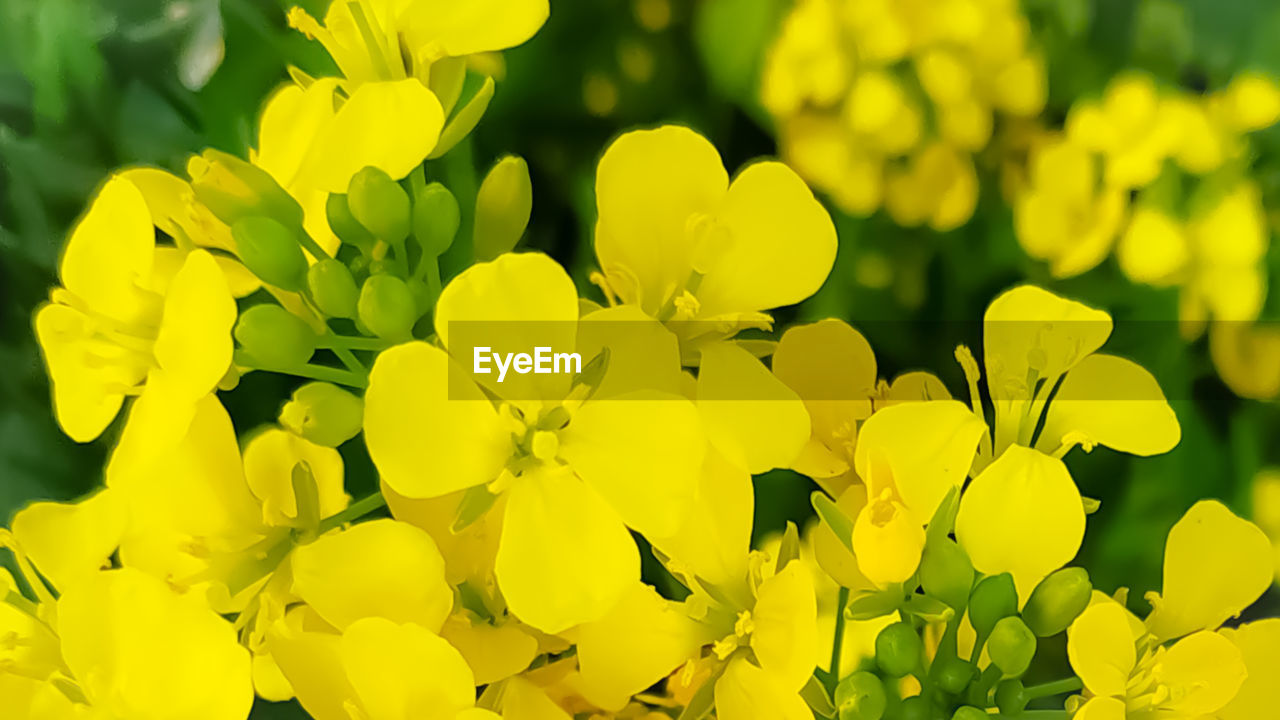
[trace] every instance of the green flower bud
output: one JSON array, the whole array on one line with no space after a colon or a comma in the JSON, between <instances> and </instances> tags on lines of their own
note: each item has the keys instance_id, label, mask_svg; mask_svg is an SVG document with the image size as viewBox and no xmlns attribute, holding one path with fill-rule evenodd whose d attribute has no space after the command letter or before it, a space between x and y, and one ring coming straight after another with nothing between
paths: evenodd
<instances>
[{"instance_id":1,"label":"green flower bud","mask_svg":"<svg viewBox=\"0 0 1280 720\"><path fill-rule=\"evenodd\" d=\"M975 587L970 597L968 610L972 627L980 638L986 638L999 620L1017 612L1018 599L1015 585L1009 573L983 578Z\"/></svg>"},{"instance_id":2,"label":"green flower bud","mask_svg":"<svg viewBox=\"0 0 1280 720\"><path fill-rule=\"evenodd\" d=\"M1008 616L998 621L993 629L987 642L987 652L992 662L1008 677L1018 677L1025 673L1029 666L1035 653L1037 644L1036 637L1022 620L1016 616Z\"/></svg>"},{"instance_id":3,"label":"green flower bud","mask_svg":"<svg viewBox=\"0 0 1280 720\"><path fill-rule=\"evenodd\" d=\"M1022 682L1015 679L1002 681L997 685L995 693L996 705L1002 715L1016 716L1022 712L1029 700L1026 696Z\"/></svg>"},{"instance_id":4,"label":"green flower bud","mask_svg":"<svg viewBox=\"0 0 1280 720\"><path fill-rule=\"evenodd\" d=\"M359 319L374 335L391 340L408 340L411 336L411 330L419 315L413 295L404 281L392 275L381 274L369 277L363 284L357 306Z\"/></svg>"},{"instance_id":5,"label":"green flower bud","mask_svg":"<svg viewBox=\"0 0 1280 720\"><path fill-rule=\"evenodd\" d=\"M529 221L532 208L532 189L526 161L517 156L505 156L493 167L482 182L477 195L474 231L474 249L476 261L488 261L513 248L522 236Z\"/></svg>"},{"instance_id":6,"label":"green flower bud","mask_svg":"<svg viewBox=\"0 0 1280 720\"><path fill-rule=\"evenodd\" d=\"M207 149L201 154L190 158L187 168L196 199L227 225L233 225L244 217L259 216L270 217L289 227L302 227L303 209L265 170L232 155L213 149Z\"/></svg>"},{"instance_id":7,"label":"green flower bud","mask_svg":"<svg viewBox=\"0 0 1280 720\"><path fill-rule=\"evenodd\" d=\"M1089 604L1093 588L1085 568L1073 567L1060 569L1041 581L1032 593L1022 613L1027 626L1039 637L1048 637L1063 631L1080 615Z\"/></svg>"},{"instance_id":8,"label":"green flower bud","mask_svg":"<svg viewBox=\"0 0 1280 720\"><path fill-rule=\"evenodd\" d=\"M447 187L439 183L432 183L418 193L413 206L413 232L423 251L424 258L432 258L439 257L452 245L460 224L460 210L457 200Z\"/></svg>"},{"instance_id":9,"label":"green flower bud","mask_svg":"<svg viewBox=\"0 0 1280 720\"><path fill-rule=\"evenodd\" d=\"M291 292L300 291L304 286L308 267L306 258L294 232L284 225L268 217L257 216L241 218L230 227L238 257L247 268L266 283Z\"/></svg>"},{"instance_id":10,"label":"green flower bud","mask_svg":"<svg viewBox=\"0 0 1280 720\"><path fill-rule=\"evenodd\" d=\"M887 702L887 696L880 678L869 672L861 671L852 674L840 681L835 690L834 701L838 710L838 720L878 720L883 716Z\"/></svg>"},{"instance_id":11,"label":"green flower bud","mask_svg":"<svg viewBox=\"0 0 1280 720\"><path fill-rule=\"evenodd\" d=\"M298 388L283 407L279 417L280 424L290 431L318 445L335 448L361 432L363 414L363 403L360 398L328 382L312 382Z\"/></svg>"},{"instance_id":12,"label":"green flower bud","mask_svg":"<svg viewBox=\"0 0 1280 720\"><path fill-rule=\"evenodd\" d=\"M352 215L346 194L330 194L326 202L326 215L329 226L342 242L350 244L363 249L368 249L372 247L374 239L368 230Z\"/></svg>"},{"instance_id":13,"label":"green flower bud","mask_svg":"<svg viewBox=\"0 0 1280 720\"><path fill-rule=\"evenodd\" d=\"M307 275L307 283L316 306L329 317L342 318L355 318L359 291L350 272L346 266L336 259L325 259L313 264L309 269Z\"/></svg>"},{"instance_id":14,"label":"green flower bud","mask_svg":"<svg viewBox=\"0 0 1280 720\"><path fill-rule=\"evenodd\" d=\"M965 705L956 709L951 720L989 720L990 715L983 710L973 706Z\"/></svg>"},{"instance_id":15,"label":"green flower bud","mask_svg":"<svg viewBox=\"0 0 1280 720\"><path fill-rule=\"evenodd\" d=\"M256 305L241 313L233 333L235 338L252 359L267 368L276 369L292 368L307 362L315 351L317 339L316 333L304 321L278 305L268 303Z\"/></svg>"},{"instance_id":16,"label":"green flower bud","mask_svg":"<svg viewBox=\"0 0 1280 720\"><path fill-rule=\"evenodd\" d=\"M945 716L940 708L921 694L903 699L901 707L901 720L945 720Z\"/></svg>"},{"instance_id":17,"label":"green flower bud","mask_svg":"<svg viewBox=\"0 0 1280 720\"><path fill-rule=\"evenodd\" d=\"M881 670L886 674L893 677L901 677L910 673L918 667L922 656L923 648L919 635L911 622L900 621L886 627L880 632L875 641L876 661Z\"/></svg>"},{"instance_id":18,"label":"green flower bud","mask_svg":"<svg viewBox=\"0 0 1280 720\"><path fill-rule=\"evenodd\" d=\"M411 219L410 199L405 191L383 170L370 166L359 171L352 178L348 187L347 202L351 213L358 222L377 238L393 245L398 245L406 239L410 231Z\"/></svg>"},{"instance_id":19,"label":"green flower bud","mask_svg":"<svg viewBox=\"0 0 1280 720\"><path fill-rule=\"evenodd\" d=\"M955 541L947 537L943 537L936 542L927 543L923 553L920 568L921 582L924 590L927 594L944 602L958 612L962 612L966 604L973 585L974 571L967 554Z\"/></svg>"},{"instance_id":20,"label":"green flower bud","mask_svg":"<svg viewBox=\"0 0 1280 720\"><path fill-rule=\"evenodd\" d=\"M931 673L936 672L937 684L945 691L952 694L959 694L968 686L976 672L976 668L970 663L954 656L935 660L935 668L931 668Z\"/></svg>"}]
</instances>

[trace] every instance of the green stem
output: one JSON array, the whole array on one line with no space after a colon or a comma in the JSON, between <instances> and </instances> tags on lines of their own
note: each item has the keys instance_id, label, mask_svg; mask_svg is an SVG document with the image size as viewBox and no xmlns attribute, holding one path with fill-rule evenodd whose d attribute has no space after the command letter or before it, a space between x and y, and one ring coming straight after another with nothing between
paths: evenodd
<instances>
[{"instance_id":1,"label":"green stem","mask_svg":"<svg viewBox=\"0 0 1280 720\"><path fill-rule=\"evenodd\" d=\"M319 528L320 534L362 517L387 505L386 501L381 492L375 492L350 505L344 510L321 521Z\"/></svg>"},{"instance_id":2,"label":"green stem","mask_svg":"<svg viewBox=\"0 0 1280 720\"><path fill-rule=\"evenodd\" d=\"M298 236L299 242L308 253L317 261L331 258L330 254L323 249L315 240L314 241L304 229Z\"/></svg>"},{"instance_id":3,"label":"green stem","mask_svg":"<svg viewBox=\"0 0 1280 720\"><path fill-rule=\"evenodd\" d=\"M355 388L364 389L368 384L367 376L343 369L307 363L301 365L285 368L251 366L247 369L290 375L344 385Z\"/></svg>"},{"instance_id":4,"label":"green stem","mask_svg":"<svg viewBox=\"0 0 1280 720\"><path fill-rule=\"evenodd\" d=\"M350 371L356 374L367 376L369 371L348 348L337 346L330 349L342 362Z\"/></svg>"},{"instance_id":5,"label":"green stem","mask_svg":"<svg viewBox=\"0 0 1280 720\"><path fill-rule=\"evenodd\" d=\"M1082 689L1084 683L1077 676L1023 688L1024 695L1029 700L1072 692Z\"/></svg>"},{"instance_id":6,"label":"green stem","mask_svg":"<svg viewBox=\"0 0 1280 720\"><path fill-rule=\"evenodd\" d=\"M369 351L378 352L390 346L389 342L381 338L367 337L344 336L335 334L330 334L319 339L316 347L327 349L342 348L359 351Z\"/></svg>"},{"instance_id":7,"label":"green stem","mask_svg":"<svg viewBox=\"0 0 1280 720\"><path fill-rule=\"evenodd\" d=\"M1025 710L1014 715L1007 715L998 712L990 715L993 718L998 717L1011 718L1015 720L1067 720L1072 716L1065 710Z\"/></svg>"},{"instance_id":8,"label":"green stem","mask_svg":"<svg viewBox=\"0 0 1280 720\"><path fill-rule=\"evenodd\" d=\"M837 609L835 619L835 625L831 658L829 670L833 684L840 681L840 666L842 655L845 620L844 610L848 603L850 594L849 588L841 587L838 594Z\"/></svg>"}]
</instances>

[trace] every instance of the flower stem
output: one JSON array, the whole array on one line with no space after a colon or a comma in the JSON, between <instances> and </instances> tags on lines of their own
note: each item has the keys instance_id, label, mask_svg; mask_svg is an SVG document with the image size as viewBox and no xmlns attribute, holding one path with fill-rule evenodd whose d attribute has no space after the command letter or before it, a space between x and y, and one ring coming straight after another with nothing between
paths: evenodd
<instances>
[{"instance_id":1,"label":"flower stem","mask_svg":"<svg viewBox=\"0 0 1280 720\"><path fill-rule=\"evenodd\" d=\"M838 683L840 679L840 665L842 654L845 619L844 611L849 601L850 591L847 587L841 587L839 591L835 620L835 625L831 658L829 670L832 683Z\"/></svg>"},{"instance_id":2,"label":"flower stem","mask_svg":"<svg viewBox=\"0 0 1280 720\"><path fill-rule=\"evenodd\" d=\"M375 492L351 504L344 510L321 521L318 533L322 534L332 529L357 519L386 506L387 502L380 491Z\"/></svg>"},{"instance_id":3,"label":"flower stem","mask_svg":"<svg viewBox=\"0 0 1280 720\"><path fill-rule=\"evenodd\" d=\"M1045 683L1024 688L1024 694L1029 700L1071 692L1082 689L1083 685L1082 680L1077 677L1071 677Z\"/></svg>"}]
</instances>

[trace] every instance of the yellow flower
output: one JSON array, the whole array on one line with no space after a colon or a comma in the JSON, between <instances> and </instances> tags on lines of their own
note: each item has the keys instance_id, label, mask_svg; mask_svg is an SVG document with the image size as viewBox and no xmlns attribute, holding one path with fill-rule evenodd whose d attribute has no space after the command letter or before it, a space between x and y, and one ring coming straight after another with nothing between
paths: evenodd
<instances>
[{"instance_id":1,"label":"yellow flower","mask_svg":"<svg viewBox=\"0 0 1280 720\"><path fill-rule=\"evenodd\" d=\"M521 44L534 35L547 19L550 10L546 0L484 0L459 6L450 6L428 0L332 0L322 25L297 6L289 12L289 23L310 37L320 41L350 84L355 85L375 80L397 80L412 76L436 86L439 65L442 61L474 54L501 50ZM449 67L448 76L455 72L455 67ZM460 91L461 77L456 80Z\"/></svg>"},{"instance_id":2,"label":"yellow flower","mask_svg":"<svg viewBox=\"0 0 1280 720\"><path fill-rule=\"evenodd\" d=\"M1215 501L1201 501L1191 508L1169 533L1165 553L1163 594L1149 593L1153 609L1144 624L1135 620L1119 603L1106 598L1094 603L1075 620L1068 632L1068 652L1073 668L1085 684L1087 698L1076 715L1091 720L1122 720L1127 717L1163 717L1192 720L1208 716L1230 719L1252 717L1273 694L1276 664L1275 621L1245 624L1237 630L1217 631L1222 622L1237 615L1264 592L1271 582L1270 548L1262 532Z\"/></svg>"},{"instance_id":3,"label":"yellow flower","mask_svg":"<svg viewBox=\"0 0 1280 720\"><path fill-rule=\"evenodd\" d=\"M978 179L970 157L939 141L920 148L901 169L889 171L886 183L885 205L890 215L900 226L912 227L927 223L932 229L942 232L952 230L964 224L972 216L978 194Z\"/></svg>"},{"instance_id":4,"label":"yellow flower","mask_svg":"<svg viewBox=\"0 0 1280 720\"><path fill-rule=\"evenodd\" d=\"M1160 172L1163 161L1171 155L1178 138L1178 128L1172 121L1176 116L1162 112L1161 95L1152 78L1144 74L1133 73L1119 76L1109 83L1100 101L1078 102L1072 107L1066 123L1066 132L1070 141L1089 151L1101 154L1105 160L1104 183L1107 188L1125 190L1145 186L1156 179Z\"/></svg>"},{"instance_id":5,"label":"yellow flower","mask_svg":"<svg viewBox=\"0 0 1280 720\"><path fill-rule=\"evenodd\" d=\"M147 435L152 443L181 434L199 399L212 391L230 367L232 346L230 330L237 312L223 272L208 250L188 249L180 263L167 259L171 250L156 246L156 227L144 196L132 181L116 175L102 187L89 209L73 230L58 270L64 287L53 290L51 301L36 311L35 326L53 386L55 412L63 431L80 443L96 438L117 415L126 397L138 397L130 413L129 433Z\"/></svg>"},{"instance_id":6,"label":"yellow flower","mask_svg":"<svg viewBox=\"0 0 1280 720\"><path fill-rule=\"evenodd\" d=\"M611 388L608 368L599 383L609 394L587 397L594 389L584 383L571 387L568 374L516 375L499 385L495 374L471 375L457 363L471 364L473 348L484 344L499 352L547 346L561 352L574 347L588 360L600 354L587 349L592 333L579 330L577 293L565 271L544 255L506 255L468 269L444 288L434 316L437 335L450 353L420 342L405 344L381 353L372 371L365 406L365 441L385 483L408 498L436 497L467 488L507 496L495 568L499 587L515 616L550 633L603 616L623 595L639 573L638 553L626 527L657 537L672 532L688 510L706 444L695 407L678 395L678 360L674 337L661 332L642 358L653 373L628 374L619 346L617 374ZM600 311L629 329L622 336L643 332L649 321L625 309ZM486 389L501 400L490 401Z\"/></svg>"},{"instance_id":7,"label":"yellow flower","mask_svg":"<svg viewBox=\"0 0 1280 720\"><path fill-rule=\"evenodd\" d=\"M1032 151L1028 187L1014 200L1014 214L1018 240L1031 257L1049 261L1051 273L1060 277L1072 276L1090 270L1106 258L1121 227L1126 211L1126 198L1122 190L1104 186L1097 176L1094 159L1087 147L1067 139L1053 139Z\"/></svg>"},{"instance_id":8,"label":"yellow flower","mask_svg":"<svg viewBox=\"0 0 1280 720\"><path fill-rule=\"evenodd\" d=\"M1238 182L1214 202L1190 216L1187 229L1193 262L1193 267L1180 299L1180 317L1190 334L1195 335L1210 318L1231 323L1247 322L1257 319L1263 307L1267 290L1267 272L1266 259L1269 243L1269 233L1260 190L1256 183L1246 179Z\"/></svg>"}]
</instances>

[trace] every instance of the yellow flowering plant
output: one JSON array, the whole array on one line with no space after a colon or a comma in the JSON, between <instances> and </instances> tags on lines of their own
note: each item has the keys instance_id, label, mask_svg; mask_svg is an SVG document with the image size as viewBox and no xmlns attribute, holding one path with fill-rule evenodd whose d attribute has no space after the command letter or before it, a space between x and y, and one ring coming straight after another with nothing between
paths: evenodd
<instances>
[{"instance_id":1,"label":"yellow flowering plant","mask_svg":"<svg viewBox=\"0 0 1280 720\"><path fill-rule=\"evenodd\" d=\"M1160 589L1143 597L1093 571L1095 525L1133 519L1092 496L1113 479L1091 462L1112 452L1138 467L1160 467L1197 430L1158 367L1131 358L1134 336L1108 305L1043 282L1009 280L982 292L986 312L948 356L902 359L866 308L834 318L823 289L842 281L841 212L869 214L882 205L897 224L952 231L976 212L979 157L1004 151L994 134L1031 123L1047 103L1045 58L1022 7L1007 0L802 0L786 11L762 69L763 104L778 127L781 159L750 159L732 175L718 146L689 121L625 130L595 154L586 259L517 246L537 223L532 187L547 157L502 155L482 179L475 174L472 138L502 79L499 52L525 43L549 20L546 0L331 0L321 19L294 7L286 22L320 47L338 72L330 77L293 68L266 100L245 156L209 148L185 158L185 176L139 165L109 175L65 240L56 286L33 315L57 424L71 441L111 445L93 492L72 501L30 501L0 531L0 545L15 571L0 568L0 719L241 720L283 709L322 720L1182 720L1267 718L1280 700L1280 624L1263 598L1276 579L1275 472L1258 472L1253 522L1235 513L1233 497L1166 500L1185 513L1166 533ZM1247 172L1248 135L1280 117L1268 80L1243 74L1224 91L1197 99L1121 75L1098 101L1079 100L1060 131L1036 129L1022 174L1010 168L1011 221L1021 245L1059 277L1085 272L1113 250L1130 278L1180 286L1183 323L1262 313L1263 189ZM635 11L652 33L670 24L670 6L646 2ZM266 396L270 412L245 409L248 394ZM1187 218L1172 219L1191 177ZM772 523L785 497L803 506ZM1209 332L1237 352L1248 340ZM1267 373L1240 372L1263 387Z\"/></svg>"}]
</instances>

